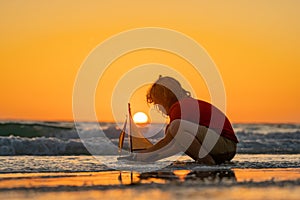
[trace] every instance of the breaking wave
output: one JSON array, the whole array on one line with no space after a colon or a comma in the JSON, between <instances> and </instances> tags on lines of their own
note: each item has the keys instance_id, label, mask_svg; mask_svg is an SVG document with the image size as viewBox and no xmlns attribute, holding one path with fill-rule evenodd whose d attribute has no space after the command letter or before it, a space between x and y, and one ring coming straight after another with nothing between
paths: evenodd
<instances>
[{"instance_id":1,"label":"breaking wave","mask_svg":"<svg viewBox=\"0 0 300 200\"><path fill-rule=\"evenodd\" d=\"M116 124L108 123L82 123L76 128L80 128L82 132L79 137L73 122L0 122L0 155L87 155L89 154L82 141L93 147L99 155L115 155L119 153L109 148L112 144L117 146L120 129ZM235 124L234 127L239 140L238 149L238 153L243 154L295 154L300 153L300 125L296 124ZM159 130L157 135L149 139L154 142L163 136L163 130ZM103 131L99 131L99 124ZM125 140L125 149L128 144ZM155 129L155 125L151 128ZM157 127L163 127L161 125Z\"/></svg>"}]
</instances>

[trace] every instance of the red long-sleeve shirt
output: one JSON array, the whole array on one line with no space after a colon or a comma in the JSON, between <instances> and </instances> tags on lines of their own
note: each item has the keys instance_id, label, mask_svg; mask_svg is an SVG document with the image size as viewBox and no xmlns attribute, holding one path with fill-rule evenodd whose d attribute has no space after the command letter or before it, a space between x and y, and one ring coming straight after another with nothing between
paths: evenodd
<instances>
[{"instance_id":1,"label":"red long-sleeve shirt","mask_svg":"<svg viewBox=\"0 0 300 200\"><path fill-rule=\"evenodd\" d=\"M214 106L207 102L189 97L187 97L173 104L169 110L170 123L176 119L180 119L192 122L209 128L214 130L222 136L231 140L238 143L238 141L231 124L227 117L224 114L224 113Z\"/></svg>"}]
</instances>

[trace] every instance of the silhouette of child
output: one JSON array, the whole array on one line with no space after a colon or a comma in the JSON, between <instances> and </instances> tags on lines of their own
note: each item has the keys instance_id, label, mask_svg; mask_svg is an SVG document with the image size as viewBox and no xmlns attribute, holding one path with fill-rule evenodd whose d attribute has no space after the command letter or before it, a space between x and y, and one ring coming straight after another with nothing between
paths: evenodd
<instances>
[{"instance_id":1,"label":"silhouette of child","mask_svg":"<svg viewBox=\"0 0 300 200\"><path fill-rule=\"evenodd\" d=\"M211 165L218 164L231 160L236 155L236 147L238 142L231 124L227 117L219 109L207 102L192 98L189 92L182 88L181 84L178 81L171 77L160 77L151 87L146 96L148 103L156 105L160 111L169 117L170 121L165 130L165 137L151 147L140 151L136 154L134 153L126 159L141 161L155 161L183 152L199 163Z\"/></svg>"}]
</instances>

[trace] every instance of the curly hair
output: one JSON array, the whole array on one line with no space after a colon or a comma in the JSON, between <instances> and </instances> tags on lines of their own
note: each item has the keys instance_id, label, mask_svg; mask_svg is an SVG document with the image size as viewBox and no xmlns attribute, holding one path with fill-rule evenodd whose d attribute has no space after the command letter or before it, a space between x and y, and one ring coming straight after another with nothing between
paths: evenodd
<instances>
[{"instance_id":1,"label":"curly hair","mask_svg":"<svg viewBox=\"0 0 300 200\"><path fill-rule=\"evenodd\" d=\"M165 109L169 109L174 103L183 98L186 97L190 96L190 92L182 88L180 83L175 79L171 77L162 77L160 76L158 80L154 83L148 91L146 95L146 99L149 104L153 103L155 104L159 103L164 106Z\"/></svg>"}]
</instances>

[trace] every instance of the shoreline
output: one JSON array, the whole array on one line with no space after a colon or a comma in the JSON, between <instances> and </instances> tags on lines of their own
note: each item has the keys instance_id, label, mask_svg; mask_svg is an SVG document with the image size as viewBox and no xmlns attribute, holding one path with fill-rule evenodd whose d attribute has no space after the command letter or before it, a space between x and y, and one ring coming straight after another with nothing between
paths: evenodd
<instances>
[{"instance_id":1,"label":"shoreline","mask_svg":"<svg viewBox=\"0 0 300 200\"><path fill-rule=\"evenodd\" d=\"M0 199L20 199L25 200L34 199L38 200L51 199L73 200L84 199L108 199L123 200L128 199L132 200L137 199L151 200L156 199L201 199L211 199L222 200L226 199L263 200L269 199L276 200L284 199L291 200L295 200L299 198L300 183L300 168L282 168L272 169L269 168L265 169L231 169L233 174L227 170L223 171L223 175L228 175L221 178L222 172L220 171L215 174L216 170L210 170L194 171L181 169L168 172L164 171L160 171L143 174L135 172L122 172L120 177L120 171L88 172L30 173L0 174Z\"/></svg>"},{"instance_id":2,"label":"shoreline","mask_svg":"<svg viewBox=\"0 0 300 200\"><path fill-rule=\"evenodd\" d=\"M12 190L16 190L20 191L25 190L34 190L41 191L45 190L50 191L91 190L95 189L100 190L135 188L162 187L166 188L178 185L183 186L204 186L208 187L221 186L231 187L242 186L282 186L300 186L300 168L267 168L263 169L232 169L226 170L222 169L218 170L190 170L182 169L166 171L167 170L161 170L154 172L149 172L143 173L124 171L78 172L62 172L40 173L12 173L0 174L0 192Z\"/></svg>"},{"instance_id":3,"label":"shoreline","mask_svg":"<svg viewBox=\"0 0 300 200\"><path fill-rule=\"evenodd\" d=\"M154 171L156 165L140 166L133 166L129 163L118 162L115 156L107 156L99 158L91 156L18 156L0 157L0 199L17 200L37 200L52 199L73 200L86 199L93 200L104 199L129 200L140 199L146 200L161 199L211 199L222 200L226 199L261 200L271 199L276 200L284 199L291 200L298 199L300 188L300 179L299 154L289 155L260 154L262 155L237 154L232 162L214 166L200 165L193 162L186 156L181 157L171 164ZM156 164L166 164L175 159L171 157ZM119 166L121 171L109 168ZM140 169L147 172L129 171ZM108 162L109 166L104 165L101 161Z\"/></svg>"}]
</instances>

